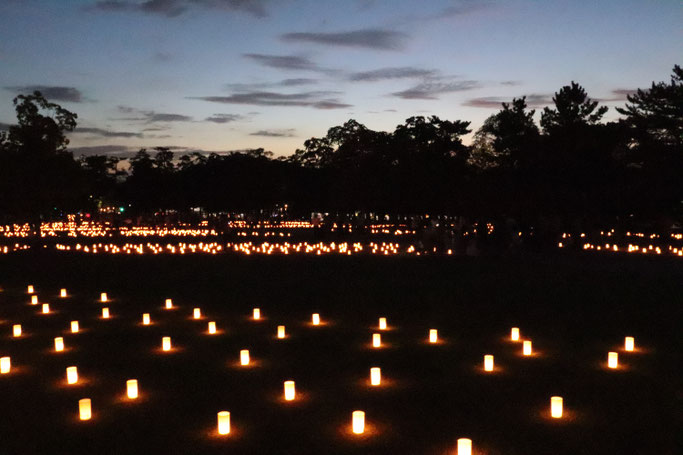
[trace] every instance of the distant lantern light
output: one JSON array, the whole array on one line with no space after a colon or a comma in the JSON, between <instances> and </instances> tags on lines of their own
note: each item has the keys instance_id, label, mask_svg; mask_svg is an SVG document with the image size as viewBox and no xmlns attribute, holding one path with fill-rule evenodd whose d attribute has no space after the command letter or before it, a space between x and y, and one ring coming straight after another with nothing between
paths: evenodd
<instances>
[{"instance_id":1,"label":"distant lantern light","mask_svg":"<svg viewBox=\"0 0 683 455\"><path fill-rule=\"evenodd\" d=\"M67 384L72 385L77 383L78 381L78 374L77 367L75 366L71 366L66 368L66 372Z\"/></svg>"},{"instance_id":2,"label":"distant lantern light","mask_svg":"<svg viewBox=\"0 0 683 455\"><path fill-rule=\"evenodd\" d=\"M79 399L79 416L80 420L90 420L92 416L91 399L87 398Z\"/></svg>"},{"instance_id":3,"label":"distant lantern light","mask_svg":"<svg viewBox=\"0 0 683 455\"><path fill-rule=\"evenodd\" d=\"M102 318L107 319L110 317L109 309L108 307L104 307L103 309L102 307Z\"/></svg>"},{"instance_id":4,"label":"distant lantern light","mask_svg":"<svg viewBox=\"0 0 683 455\"><path fill-rule=\"evenodd\" d=\"M616 352L609 352L608 355L608 368L615 369L618 367L618 353Z\"/></svg>"},{"instance_id":5,"label":"distant lantern light","mask_svg":"<svg viewBox=\"0 0 683 455\"><path fill-rule=\"evenodd\" d=\"M19 324L14 324L13 327L13 336L16 337L20 337L22 334L22 326Z\"/></svg>"},{"instance_id":6,"label":"distant lantern light","mask_svg":"<svg viewBox=\"0 0 683 455\"><path fill-rule=\"evenodd\" d=\"M365 427L365 415L364 411L357 410L352 412L352 430L354 434L360 434L364 433Z\"/></svg>"},{"instance_id":7,"label":"distant lantern light","mask_svg":"<svg viewBox=\"0 0 683 455\"><path fill-rule=\"evenodd\" d=\"M38 298L38 296L34 294L34 295L31 296L31 305L37 305L39 303Z\"/></svg>"},{"instance_id":8,"label":"distant lantern light","mask_svg":"<svg viewBox=\"0 0 683 455\"><path fill-rule=\"evenodd\" d=\"M296 392L295 391L295 381L291 380L289 380L284 382L284 397L286 401L291 401L295 399Z\"/></svg>"},{"instance_id":9,"label":"distant lantern light","mask_svg":"<svg viewBox=\"0 0 683 455\"><path fill-rule=\"evenodd\" d=\"M63 287L60 291L60 297L62 298L66 298L67 296L67 290L64 288Z\"/></svg>"},{"instance_id":10,"label":"distant lantern light","mask_svg":"<svg viewBox=\"0 0 683 455\"><path fill-rule=\"evenodd\" d=\"M64 350L64 344L63 337L55 337L54 340L54 344L55 350L56 352L60 352Z\"/></svg>"},{"instance_id":11,"label":"distant lantern light","mask_svg":"<svg viewBox=\"0 0 683 455\"><path fill-rule=\"evenodd\" d=\"M10 372L11 368L11 360L9 356L5 356L0 358L0 374L6 374Z\"/></svg>"},{"instance_id":12,"label":"distant lantern light","mask_svg":"<svg viewBox=\"0 0 683 455\"><path fill-rule=\"evenodd\" d=\"M165 308L167 309L171 309L173 308L173 304L172 299L168 298L165 301Z\"/></svg>"},{"instance_id":13,"label":"distant lantern light","mask_svg":"<svg viewBox=\"0 0 683 455\"><path fill-rule=\"evenodd\" d=\"M371 385L375 386L379 386L381 383L381 369L378 367L372 367L370 370L370 377Z\"/></svg>"},{"instance_id":14,"label":"distant lantern light","mask_svg":"<svg viewBox=\"0 0 683 455\"><path fill-rule=\"evenodd\" d=\"M165 351L170 351L171 347L171 337L167 336L166 336L162 338L162 350Z\"/></svg>"},{"instance_id":15,"label":"distant lantern light","mask_svg":"<svg viewBox=\"0 0 683 455\"><path fill-rule=\"evenodd\" d=\"M244 349L240 351L240 362L242 366L246 366L249 365L250 361L250 357L249 350L245 349Z\"/></svg>"},{"instance_id":16,"label":"distant lantern light","mask_svg":"<svg viewBox=\"0 0 683 455\"><path fill-rule=\"evenodd\" d=\"M624 348L625 346L625 351L631 352L634 351L634 337L625 337L625 341Z\"/></svg>"},{"instance_id":17,"label":"distant lantern light","mask_svg":"<svg viewBox=\"0 0 683 455\"><path fill-rule=\"evenodd\" d=\"M472 453L472 443L471 439L465 438L459 438L457 441L457 455L471 455Z\"/></svg>"},{"instance_id":18,"label":"distant lantern light","mask_svg":"<svg viewBox=\"0 0 683 455\"><path fill-rule=\"evenodd\" d=\"M438 339L438 333L437 329L430 329L429 332L429 342L432 343L437 343Z\"/></svg>"},{"instance_id":19,"label":"distant lantern light","mask_svg":"<svg viewBox=\"0 0 683 455\"><path fill-rule=\"evenodd\" d=\"M143 313L142 317L142 321L143 325L150 325L151 322L149 313Z\"/></svg>"},{"instance_id":20,"label":"distant lantern light","mask_svg":"<svg viewBox=\"0 0 683 455\"><path fill-rule=\"evenodd\" d=\"M32 285L28 285L27 288L27 293L29 294L33 294L34 292L34 286Z\"/></svg>"},{"instance_id":21,"label":"distant lantern light","mask_svg":"<svg viewBox=\"0 0 683 455\"><path fill-rule=\"evenodd\" d=\"M488 372L489 372L493 371L494 367L494 356L492 355L485 355L484 358L484 370Z\"/></svg>"},{"instance_id":22,"label":"distant lantern light","mask_svg":"<svg viewBox=\"0 0 683 455\"><path fill-rule=\"evenodd\" d=\"M100 301L103 302L107 302L108 300L107 294L106 292L102 292L100 296Z\"/></svg>"},{"instance_id":23,"label":"distant lantern light","mask_svg":"<svg viewBox=\"0 0 683 455\"><path fill-rule=\"evenodd\" d=\"M193 318L196 319L200 319L201 317L201 309L199 308L194 308L193 311Z\"/></svg>"},{"instance_id":24,"label":"distant lantern light","mask_svg":"<svg viewBox=\"0 0 683 455\"><path fill-rule=\"evenodd\" d=\"M261 316L260 313L260 308L254 308L253 311L253 319L255 320L259 320Z\"/></svg>"},{"instance_id":25,"label":"distant lantern light","mask_svg":"<svg viewBox=\"0 0 683 455\"><path fill-rule=\"evenodd\" d=\"M372 340L372 346L377 348L380 347L381 347L381 334L377 333L373 333Z\"/></svg>"},{"instance_id":26,"label":"distant lantern light","mask_svg":"<svg viewBox=\"0 0 683 455\"><path fill-rule=\"evenodd\" d=\"M320 316L318 313L314 313L313 315L312 313L312 324L318 326L316 325L320 325Z\"/></svg>"},{"instance_id":27,"label":"distant lantern light","mask_svg":"<svg viewBox=\"0 0 683 455\"><path fill-rule=\"evenodd\" d=\"M127 397L130 399L137 399L138 397L138 383L137 379L129 379L126 383Z\"/></svg>"},{"instance_id":28,"label":"distant lantern light","mask_svg":"<svg viewBox=\"0 0 683 455\"><path fill-rule=\"evenodd\" d=\"M283 325L279 325L277 328L277 338L281 339L285 338L286 334L285 333L285 326Z\"/></svg>"},{"instance_id":29,"label":"distant lantern light","mask_svg":"<svg viewBox=\"0 0 683 455\"><path fill-rule=\"evenodd\" d=\"M552 396L551 399L551 417L556 418L561 418L563 414L563 398L559 396Z\"/></svg>"},{"instance_id":30,"label":"distant lantern light","mask_svg":"<svg viewBox=\"0 0 683 455\"><path fill-rule=\"evenodd\" d=\"M510 339L513 341L519 341L520 335L519 328L515 327L514 326L511 330L511 332Z\"/></svg>"},{"instance_id":31,"label":"distant lantern light","mask_svg":"<svg viewBox=\"0 0 683 455\"><path fill-rule=\"evenodd\" d=\"M70 324L71 332L74 333L78 333L79 331L79 321L75 320L73 322L72 320Z\"/></svg>"},{"instance_id":32,"label":"distant lantern light","mask_svg":"<svg viewBox=\"0 0 683 455\"><path fill-rule=\"evenodd\" d=\"M225 435L229 434L231 430L230 425L230 411L220 411L217 415L217 421L218 433L221 435Z\"/></svg>"},{"instance_id":33,"label":"distant lantern light","mask_svg":"<svg viewBox=\"0 0 683 455\"><path fill-rule=\"evenodd\" d=\"M208 324L208 330L209 334L215 334L216 332L216 325L215 321L210 321Z\"/></svg>"},{"instance_id":34,"label":"distant lantern light","mask_svg":"<svg viewBox=\"0 0 683 455\"><path fill-rule=\"evenodd\" d=\"M42 306L42 313L45 314L49 314L50 312L50 308L48 303L44 303Z\"/></svg>"},{"instance_id":35,"label":"distant lantern light","mask_svg":"<svg viewBox=\"0 0 683 455\"><path fill-rule=\"evenodd\" d=\"M386 330L387 328L387 324L386 319L385 317L381 317L380 319L379 317L379 330Z\"/></svg>"},{"instance_id":36,"label":"distant lantern light","mask_svg":"<svg viewBox=\"0 0 683 455\"><path fill-rule=\"evenodd\" d=\"M523 341L523 355L526 356L530 356L532 353L532 343L530 340L527 340Z\"/></svg>"}]
</instances>

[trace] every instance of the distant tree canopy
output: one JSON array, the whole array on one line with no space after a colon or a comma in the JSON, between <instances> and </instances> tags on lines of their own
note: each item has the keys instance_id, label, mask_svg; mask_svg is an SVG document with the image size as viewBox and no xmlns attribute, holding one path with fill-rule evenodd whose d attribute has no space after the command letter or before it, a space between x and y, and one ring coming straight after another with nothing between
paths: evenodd
<instances>
[{"instance_id":1,"label":"distant tree canopy","mask_svg":"<svg viewBox=\"0 0 683 455\"><path fill-rule=\"evenodd\" d=\"M0 216L7 220L54 216L63 211L95 209L98 204L126 205L132 213L146 214L161 209L185 210L198 206L213 211L259 212L286 202L295 213L372 211L397 214L443 213L487 217L509 216L533 220L541 216L559 218L568 223L578 219L600 220L633 215L647 219L668 216L682 217L683 205L683 70L676 64L670 82L658 82L629 96L625 107L616 109L624 117L614 122L603 122L607 107L590 98L583 87L573 81L555 93L552 105L542 109L538 126L525 97L515 98L486 120L467 147L462 138L471 132L470 122L419 116L411 117L390 132L374 131L353 119L329 129L324 137L307 139L290 157L276 158L262 148L222 154L191 153L176 157L170 148L142 149L129 160L129 169L120 171L116 157L85 156L75 160L68 150L66 134L76 128L76 115L46 100L39 92L14 98L18 122L0 135Z\"/></svg>"}]
</instances>

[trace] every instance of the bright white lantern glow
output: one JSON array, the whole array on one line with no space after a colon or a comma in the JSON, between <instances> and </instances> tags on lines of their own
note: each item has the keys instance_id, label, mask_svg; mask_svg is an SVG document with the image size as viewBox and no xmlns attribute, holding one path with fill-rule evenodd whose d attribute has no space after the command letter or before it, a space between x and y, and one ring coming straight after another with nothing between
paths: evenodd
<instances>
[{"instance_id":1,"label":"bright white lantern glow","mask_svg":"<svg viewBox=\"0 0 683 455\"><path fill-rule=\"evenodd\" d=\"M71 366L66 368L66 370L67 384L71 384L69 385L76 384L78 381L78 376L77 367L75 366Z\"/></svg>"},{"instance_id":2,"label":"bright white lantern glow","mask_svg":"<svg viewBox=\"0 0 683 455\"><path fill-rule=\"evenodd\" d=\"M108 307L104 307L103 309L102 307L102 318L106 319L110 317L109 309Z\"/></svg>"},{"instance_id":3,"label":"bright white lantern glow","mask_svg":"<svg viewBox=\"0 0 683 455\"><path fill-rule=\"evenodd\" d=\"M193 318L196 319L200 319L201 317L201 309L199 308L194 308L193 311Z\"/></svg>"},{"instance_id":4,"label":"bright white lantern glow","mask_svg":"<svg viewBox=\"0 0 683 455\"><path fill-rule=\"evenodd\" d=\"M379 330L386 330L387 328L387 324L386 319L385 317L381 317L380 319L379 317Z\"/></svg>"},{"instance_id":5,"label":"bright white lantern glow","mask_svg":"<svg viewBox=\"0 0 683 455\"><path fill-rule=\"evenodd\" d=\"M532 353L532 344L530 340L525 340L523 343L523 355L526 356L530 356Z\"/></svg>"},{"instance_id":6,"label":"bright white lantern glow","mask_svg":"<svg viewBox=\"0 0 683 455\"><path fill-rule=\"evenodd\" d=\"M36 295L32 295L31 298L31 304L33 305L37 305L39 303L38 300L38 296Z\"/></svg>"},{"instance_id":7,"label":"bright white lantern glow","mask_svg":"<svg viewBox=\"0 0 683 455\"><path fill-rule=\"evenodd\" d=\"M277 328L277 338L281 339L285 338L285 326L283 325L279 325Z\"/></svg>"},{"instance_id":8,"label":"bright white lantern glow","mask_svg":"<svg viewBox=\"0 0 683 455\"><path fill-rule=\"evenodd\" d=\"M66 298L67 296L67 290L64 288L63 287L60 291L60 297L62 298Z\"/></svg>"},{"instance_id":9,"label":"bright white lantern glow","mask_svg":"<svg viewBox=\"0 0 683 455\"><path fill-rule=\"evenodd\" d=\"M11 368L11 360L9 356L5 356L0 358L0 374L6 374L10 372Z\"/></svg>"},{"instance_id":10,"label":"bright white lantern glow","mask_svg":"<svg viewBox=\"0 0 683 455\"><path fill-rule=\"evenodd\" d=\"M142 320L143 325L150 325L151 322L149 313L143 313Z\"/></svg>"},{"instance_id":11,"label":"bright white lantern glow","mask_svg":"<svg viewBox=\"0 0 683 455\"><path fill-rule=\"evenodd\" d=\"M44 303L42 306L42 313L45 314L49 314L50 312L50 308L48 303Z\"/></svg>"},{"instance_id":12,"label":"bright white lantern glow","mask_svg":"<svg viewBox=\"0 0 683 455\"><path fill-rule=\"evenodd\" d=\"M314 313L313 315L312 313L312 324L317 326L318 325L320 324L320 316L318 313Z\"/></svg>"},{"instance_id":13,"label":"bright white lantern glow","mask_svg":"<svg viewBox=\"0 0 683 455\"><path fill-rule=\"evenodd\" d=\"M135 379L130 379L126 381L127 389L127 397L130 399L136 399L138 396L138 381Z\"/></svg>"},{"instance_id":14,"label":"bright white lantern glow","mask_svg":"<svg viewBox=\"0 0 683 455\"><path fill-rule=\"evenodd\" d=\"M608 367L612 369L616 369L618 366L618 353L616 352L609 352L608 355Z\"/></svg>"},{"instance_id":15,"label":"bright white lantern glow","mask_svg":"<svg viewBox=\"0 0 683 455\"><path fill-rule=\"evenodd\" d=\"M356 410L358 411L353 411L352 416L352 429L353 433L358 434L363 434L365 427L365 415L364 411Z\"/></svg>"},{"instance_id":16,"label":"bright white lantern glow","mask_svg":"<svg viewBox=\"0 0 683 455\"><path fill-rule=\"evenodd\" d=\"M70 324L71 332L74 333L78 333L79 331L79 321L75 320L73 322L72 320Z\"/></svg>"},{"instance_id":17,"label":"bright white lantern glow","mask_svg":"<svg viewBox=\"0 0 683 455\"><path fill-rule=\"evenodd\" d=\"M27 287L27 291L29 294L33 294L34 292L34 286L32 285L28 285Z\"/></svg>"},{"instance_id":18,"label":"bright white lantern glow","mask_svg":"<svg viewBox=\"0 0 683 455\"><path fill-rule=\"evenodd\" d=\"M249 365L250 361L250 358L249 351L245 349L244 349L240 351L240 361L241 365L245 366Z\"/></svg>"},{"instance_id":19,"label":"bright white lantern glow","mask_svg":"<svg viewBox=\"0 0 683 455\"><path fill-rule=\"evenodd\" d=\"M295 382L291 380L289 380L284 382L284 397L286 401L291 401L295 399Z\"/></svg>"},{"instance_id":20,"label":"bright white lantern glow","mask_svg":"<svg viewBox=\"0 0 683 455\"><path fill-rule=\"evenodd\" d=\"M465 438L459 438L457 441L457 455L471 455L472 453L472 443L471 439Z\"/></svg>"},{"instance_id":21,"label":"bright white lantern glow","mask_svg":"<svg viewBox=\"0 0 683 455\"><path fill-rule=\"evenodd\" d=\"M632 337L625 337L625 342L624 347L625 345L625 351L631 352L634 351L634 338Z\"/></svg>"},{"instance_id":22,"label":"bright white lantern glow","mask_svg":"<svg viewBox=\"0 0 683 455\"><path fill-rule=\"evenodd\" d=\"M253 319L255 320L259 320L260 318L260 308L254 308L253 311Z\"/></svg>"},{"instance_id":23,"label":"bright white lantern glow","mask_svg":"<svg viewBox=\"0 0 683 455\"><path fill-rule=\"evenodd\" d=\"M13 325L13 336L16 337L20 337L22 333L22 328L20 324L17 324Z\"/></svg>"},{"instance_id":24,"label":"bright white lantern glow","mask_svg":"<svg viewBox=\"0 0 683 455\"><path fill-rule=\"evenodd\" d=\"M166 336L162 338L162 350L165 351L170 351L171 347L171 337Z\"/></svg>"},{"instance_id":25,"label":"bright white lantern glow","mask_svg":"<svg viewBox=\"0 0 683 455\"><path fill-rule=\"evenodd\" d=\"M513 327L512 329L511 327L511 332L510 339L513 341L519 341L520 331L519 333L519 328L515 327Z\"/></svg>"},{"instance_id":26,"label":"bright white lantern glow","mask_svg":"<svg viewBox=\"0 0 683 455\"><path fill-rule=\"evenodd\" d=\"M100 301L103 302L107 302L108 300L107 294L106 292L102 292L100 297Z\"/></svg>"},{"instance_id":27,"label":"bright white lantern glow","mask_svg":"<svg viewBox=\"0 0 683 455\"><path fill-rule=\"evenodd\" d=\"M215 321L210 321L208 324L208 332L211 334L215 334L216 332L216 325Z\"/></svg>"},{"instance_id":28,"label":"bright white lantern glow","mask_svg":"<svg viewBox=\"0 0 683 455\"><path fill-rule=\"evenodd\" d=\"M165 301L165 307L166 309L170 309L174 307L173 306L172 299L168 298Z\"/></svg>"},{"instance_id":29,"label":"bright white lantern glow","mask_svg":"<svg viewBox=\"0 0 683 455\"><path fill-rule=\"evenodd\" d=\"M225 435L230 433L230 412L226 411L220 411L217 415L217 419L218 433L221 435Z\"/></svg>"},{"instance_id":30,"label":"bright white lantern glow","mask_svg":"<svg viewBox=\"0 0 683 455\"><path fill-rule=\"evenodd\" d=\"M54 340L55 351L58 352L60 352L64 350L64 344L63 337L55 337Z\"/></svg>"},{"instance_id":31,"label":"bright white lantern glow","mask_svg":"<svg viewBox=\"0 0 683 455\"><path fill-rule=\"evenodd\" d=\"M372 343L373 347L381 347L381 334L377 333L374 333L372 337Z\"/></svg>"},{"instance_id":32,"label":"bright white lantern glow","mask_svg":"<svg viewBox=\"0 0 683 455\"><path fill-rule=\"evenodd\" d=\"M484 367L485 371L489 372L493 371L494 365L494 356L492 355L485 355L484 358Z\"/></svg>"},{"instance_id":33,"label":"bright white lantern glow","mask_svg":"<svg viewBox=\"0 0 683 455\"><path fill-rule=\"evenodd\" d=\"M79 399L79 416L80 420L88 420L92 417L91 408L91 399L87 398Z\"/></svg>"},{"instance_id":34,"label":"bright white lantern glow","mask_svg":"<svg viewBox=\"0 0 683 455\"><path fill-rule=\"evenodd\" d=\"M563 414L563 398L558 396L552 396L551 399L551 417L556 418L561 418Z\"/></svg>"},{"instance_id":35,"label":"bright white lantern glow","mask_svg":"<svg viewBox=\"0 0 683 455\"><path fill-rule=\"evenodd\" d=\"M372 367L370 370L370 377L371 385L376 386L380 385L381 383L381 371L379 367Z\"/></svg>"},{"instance_id":36,"label":"bright white lantern glow","mask_svg":"<svg viewBox=\"0 0 683 455\"><path fill-rule=\"evenodd\" d=\"M429 342L432 343L436 343L438 340L438 333L437 329L430 329L429 332Z\"/></svg>"}]
</instances>

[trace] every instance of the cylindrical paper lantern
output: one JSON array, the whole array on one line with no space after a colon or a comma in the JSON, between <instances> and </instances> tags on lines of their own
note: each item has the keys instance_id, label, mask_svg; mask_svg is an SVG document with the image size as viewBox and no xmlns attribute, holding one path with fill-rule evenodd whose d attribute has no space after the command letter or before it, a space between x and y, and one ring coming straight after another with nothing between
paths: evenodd
<instances>
[{"instance_id":1,"label":"cylindrical paper lantern","mask_svg":"<svg viewBox=\"0 0 683 455\"><path fill-rule=\"evenodd\" d=\"M386 330L387 326L386 318L385 317L381 317L380 319L379 317L379 330Z\"/></svg>"},{"instance_id":2,"label":"cylindrical paper lantern","mask_svg":"<svg viewBox=\"0 0 683 455\"><path fill-rule=\"evenodd\" d=\"M226 411L220 411L217 415L217 421L218 433L221 435L225 435L230 433L230 412Z\"/></svg>"},{"instance_id":3,"label":"cylindrical paper lantern","mask_svg":"<svg viewBox=\"0 0 683 455\"><path fill-rule=\"evenodd\" d=\"M244 366L249 365L250 361L250 359L249 350L244 349L240 351L240 364Z\"/></svg>"},{"instance_id":4,"label":"cylindrical paper lantern","mask_svg":"<svg viewBox=\"0 0 683 455\"><path fill-rule=\"evenodd\" d=\"M625 337L625 351L631 352L634 351L634 337Z\"/></svg>"},{"instance_id":5,"label":"cylindrical paper lantern","mask_svg":"<svg viewBox=\"0 0 683 455\"><path fill-rule=\"evenodd\" d=\"M372 337L372 346L375 347L381 347L381 335L378 333L374 333Z\"/></svg>"},{"instance_id":6,"label":"cylindrical paper lantern","mask_svg":"<svg viewBox=\"0 0 683 455\"><path fill-rule=\"evenodd\" d=\"M91 406L91 399L87 398L79 399L79 416L80 420L88 420L92 417Z\"/></svg>"},{"instance_id":7,"label":"cylindrical paper lantern","mask_svg":"<svg viewBox=\"0 0 683 455\"><path fill-rule=\"evenodd\" d=\"M79 327L79 321L75 320L73 322L72 320L70 324L71 332L74 333L78 333L80 328Z\"/></svg>"},{"instance_id":8,"label":"cylindrical paper lantern","mask_svg":"<svg viewBox=\"0 0 683 455\"><path fill-rule=\"evenodd\" d=\"M130 399L136 399L138 396L138 381L135 379L130 379L126 381L127 391L127 397Z\"/></svg>"},{"instance_id":9,"label":"cylindrical paper lantern","mask_svg":"<svg viewBox=\"0 0 683 455\"><path fill-rule=\"evenodd\" d=\"M102 292L100 297L100 301L103 302L107 302L108 300L107 294L106 292Z\"/></svg>"},{"instance_id":10,"label":"cylindrical paper lantern","mask_svg":"<svg viewBox=\"0 0 683 455\"><path fill-rule=\"evenodd\" d=\"M55 337L54 340L55 351L58 352L60 352L64 350L64 344L63 337Z\"/></svg>"},{"instance_id":11,"label":"cylindrical paper lantern","mask_svg":"<svg viewBox=\"0 0 683 455\"><path fill-rule=\"evenodd\" d=\"M430 329L429 332L429 342L432 343L436 343L438 340L438 333L437 329Z\"/></svg>"},{"instance_id":12,"label":"cylindrical paper lantern","mask_svg":"<svg viewBox=\"0 0 683 455\"><path fill-rule=\"evenodd\" d=\"M489 372L493 371L494 365L494 356L492 355L485 355L484 358L484 367L485 371Z\"/></svg>"},{"instance_id":13,"label":"cylindrical paper lantern","mask_svg":"<svg viewBox=\"0 0 683 455\"><path fill-rule=\"evenodd\" d=\"M151 322L149 313L143 313L142 320L143 325L150 325Z\"/></svg>"},{"instance_id":14,"label":"cylindrical paper lantern","mask_svg":"<svg viewBox=\"0 0 683 455\"><path fill-rule=\"evenodd\" d=\"M162 350L165 351L170 351L171 347L171 337L167 336L166 336L162 338Z\"/></svg>"},{"instance_id":15,"label":"cylindrical paper lantern","mask_svg":"<svg viewBox=\"0 0 683 455\"><path fill-rule=\"evenodd\" d=\"M193 311L193 318L196 319L200 319L201 317L201 309L199 308L194 308Z\"/></svg>"},{"instance_id":16,"label":"cylindrical paper lantern","mask_svg":"<svg viewBox=\"0 0 683 455\"><path fill-rule=\"evenodd\" d=\"M260 308L254 308L253 311L253 319L255 320L259 320L260 318Z\"/></svg>"},{"instance_id":17,"label":"cylindrical paper lantern","mask_svg":"<svg viewBox=\"0 0 683 455\"><path fill-rule=\"evenodd\" d=\"M78 381L78 374L77 367L75 366L71 366L66 368L67 385L68 384L76 384Z\"/></svg>"},{"instance_id":18,"label":"cylindrical paper lantern","mask_svg":"<svg viewBox=\"0 0 683 455\"><path fill-rule=\"evenodd\" d=\"M13 336L16 337L20 337L22 333L22 326L19 324L14 324L13 327Z\"/></svg>"},{"instance_id":19,"label":"cylindrical paper lantern","mask_svg":"<svg viewBox=\"0 0 683 455\"><path fill-rule=\"evenodd\" d=\"M291 380L289 380L284 382L284 397L286 401L291 401L295 399L295 382Z\"/></svg>"},{"instance_id":20,"label":"cylindrical paper lantern","mask_svg":"<svg viewBox=\"0 0 683 455\"><path fill-rule=\"evenodd\" d=\"M318 313L314 313L313 315L312 313L312 324L315 325L319 325L320 323L320 316Z\"/></svg>"},{"instance_id":21,"label":"cylindrical paper lantern","mask_svg":"<svg viewBox=\"0 0 683 455\"><path fill-rule=\"evenodd\" d=\"M532 353L532 344L530 340L525 340L523 343L523 355L526 356L530 356Z\"/></svg>"},{"instance_id":22,"label":"cylindrical paper lantern","mask_svg":"<svg viewBox=\"0 0 683 455\"><path fill-rule=\"evenodd\" d=\"M60 291L60 297L63 298L67 297L67 290L64 288L63 287Z\"/></svg>"},{"instance_id":23,"label":"cylindrical paper lantern","mask_svg":"<svg viewBox=\"0 0 683 455\"><path fill-rule=\"evenodd\" d=\"M514 327L511 329L511 333L510 337L512 341L519 341L520 334L519 329L520 328Z\"/></svg>"},{"instance_id":24,"label":"cylindrical paper lantern","mask_svg":"<svg viewBox=\"0 0 683 455\"><path fill-rule=\"evenodd\" d=\"M457 441L457 455L471 455L472 453L472 443L471 439L465 438L459 438Z\"/></svg>"},{"instance_id":25,"label":"cylindrical paper lantern","mask_svg":"<svg viewBox=\"0 0 683 455\"><path fill-rule=\"evenodd\" d=\"M285 338L285 326L283 325L279 325L277 328L277 338L281 339Z\"/></svg>"},{"instance_id":26,"label":"cylindrical paper lantern","mask_svg":"<svg viewBox=\"0 0 683 455\"><path fill-rule=\"evenodd\" d=\"M370 370L370 375L371 385L376 386L380 385L381 383L381 369L378 367L372 367Z\"/></svg>"},{"instance_id":27,"label":"cylindrical paper lantern","mask_svg":"<svg viewBox=\"0 0 683 455\"><path fill-rule=\"evenodd\" d=\"M209 334L215 334L216 332L216 325L215 321L210 321L208 324L208 330Z\"/></svg>"},{"instance_id":28,"label":"cylindrical paper lantern","mask_svg":"<svg viewBox=\"0 0 683 455\"><path fill-rule=\"evenodd\" d=\"M563 398L558 396L552 396L551 399L551 417L556 418L561 418L563 414Z\"/></svg>"},{"instance_id":29,"label":"cylindrical paper lantern","mask_svg":"<svg viewBox=\"0 0 683 455\"><path fill-rule=\"evenodd\" d=\"M45 314L49 314L50 312L50 308L48 303L44 303L43 305L42 303L42 313Z\"/></svg>"},{"instance_id":30,"label":"cylindrical paper lantern","mask_svg":"<svg viewBox=\"0 0 683 455\"><path fill-rule=\"evenodd\" d=\"M358 434L363 434L365 427L365 415L364 411L357 410L352 412L352 429L353 433Z\"/></svg>"},{"instance_id":31,"label":"cylindrical paper lantern","mask_svg":"<svg viewBox=\"0 0 683 455\"><path fill-rule=\"evenodd\" d=\"M618 366L618 353L616 352L609 352L608 355L608 367L612 369L616 369Z\"/></svg>"},{"instance_id":32,"label":"cylindrical paper lantern","mask_svg":"<svg viewBox=\"0 0 683 455\"><path fill-rule=\"evenodd\" d=\"M10 372L11 368L11 360L9 356L5 356L0 358L0 374L6 374Z\"/></svg>"}]
</instances>

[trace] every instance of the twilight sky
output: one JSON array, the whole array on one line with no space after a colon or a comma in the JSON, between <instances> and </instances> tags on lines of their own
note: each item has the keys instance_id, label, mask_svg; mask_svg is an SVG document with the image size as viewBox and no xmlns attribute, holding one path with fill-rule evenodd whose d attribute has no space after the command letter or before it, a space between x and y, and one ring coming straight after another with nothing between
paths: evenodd
<instances>
[{"instance_id":1,"label":"twilight sky","mask_svg":"<svg viewBox=\"0 0 683 455\"><path fill-rule=\"evenodd\" d=\"M15 122L12 97L38 86L46 96L80 115L76 132L70 135L74 153L129 153L142 147L173 146L175 151L222 151L261 147L288 156L310 136L325 136L327 129L353 118L375 130L391 130L412 115L437 115L448 120L470 120L474 129L512 97L526 95L536 109L548 103L554 91L574 80L582 84L593 98L604 100L610 108L607 119L618 117L612 106L623 104L627 91L669 78L673 64L681 64L683 4L678 0L410 0L0 0L0 125Z\"/></svg>"}]
</instances>

